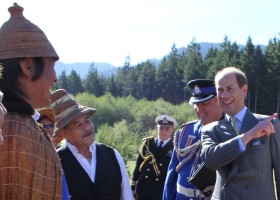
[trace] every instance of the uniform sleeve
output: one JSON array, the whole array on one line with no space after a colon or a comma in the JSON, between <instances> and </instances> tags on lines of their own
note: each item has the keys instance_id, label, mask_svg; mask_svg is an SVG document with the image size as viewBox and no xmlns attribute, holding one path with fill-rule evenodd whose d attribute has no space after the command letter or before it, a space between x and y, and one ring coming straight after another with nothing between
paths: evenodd
<instances>
[{"instance_id":1,"label":"uniform sleeve","mask_svg":"<svg viewBox=\"0 0 280 200\"><path fill-rule=\"evenodd\" d=\"M242 152L241 152L239 144L239 137L237 136L230 139L226 141L222 142L219 141L219 136L226 133L217 130L215 126L214 127L210 127L207 125L203 127L201 132L202 148L200 157L204 161L206 165L209 169L216 170L228 164L240 156Z\"/></svg>"},{"instance_id":2,"label":"uniform sleeve","mask_svg":"<svg viewBox=\"0 0 280 200\"><path fill-rule=\"evenodd\" d=\"M115 155L120 166L122 176L121 195L121 200L132 200L133 198L133 197L129 181L128 175L126 169L126 167L124 161L122 157L117 150L114 149Z\"/></svg>"},{"instance_id":3,"label":"uniform sleeve","mask_svg":"<svg viewBox=\"0 0 280 200\"><path fill-rule=\"evenodd\" d=\"M143 161L143 159L141 155L139 154L137 159L135 167L133 173L132 178L131 189L134 190L135 190L135 186L140 174L140 173L139 169L141 164Z\"/></svg>"},{"instance_id":4,"label":"uniform sleeve","mask_svg":"<svg viewBox=\"0 0 280 200\"><path fill-rule=\"evenodd\" d=\"M163 193L163 200L167 200L176 199L176 189L178 174L176 170L176 166L177 166L179 162L176 155L176 151L174 149L173 152L171 160L169 164L169 165L165 182Z\"/></svg>"}]
</instances>

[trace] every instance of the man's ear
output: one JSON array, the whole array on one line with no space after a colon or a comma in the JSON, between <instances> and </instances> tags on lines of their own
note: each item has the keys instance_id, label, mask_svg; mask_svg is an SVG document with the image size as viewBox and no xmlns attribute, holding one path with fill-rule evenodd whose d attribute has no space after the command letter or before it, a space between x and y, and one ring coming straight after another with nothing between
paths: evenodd
<instances>
[{"instance_id":1,"label":"man's ear","mask_svg":"<svg viewBox=\"0 0 280 200\"><path fill-rule=\"evenodd\" d=\"M32 80L33 75L35 71L33 62L32 58L25 58L21 60L20 61L20 66L23 72L23 74L27 77Z\"/></svg>"}]
</instances>

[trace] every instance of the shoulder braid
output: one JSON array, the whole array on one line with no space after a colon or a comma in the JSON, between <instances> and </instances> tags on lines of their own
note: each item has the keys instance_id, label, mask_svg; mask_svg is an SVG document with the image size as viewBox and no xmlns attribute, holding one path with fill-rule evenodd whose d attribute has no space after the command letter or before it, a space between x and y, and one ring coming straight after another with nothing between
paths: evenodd
<instances>
[{"instance_id":1,"label":"shoulder braid","mask_svg":"<svg viewBox=\"0 0 280 200\"><path fill-rule=\"evenodd\" d=\"M140 154L143 159L143 160L139 168L139 172L141 172L143 167L144 167L144 165L147 161L151 159L151 161L155 172L157 176L158 174L159 176L160 172L157 165L155 157L151 151L150 152L149 146L149 142L153 139L155 138L152 136L149 137L141 139L144 141L141 146L140 150Z\"/></svg>"}]
</instances>

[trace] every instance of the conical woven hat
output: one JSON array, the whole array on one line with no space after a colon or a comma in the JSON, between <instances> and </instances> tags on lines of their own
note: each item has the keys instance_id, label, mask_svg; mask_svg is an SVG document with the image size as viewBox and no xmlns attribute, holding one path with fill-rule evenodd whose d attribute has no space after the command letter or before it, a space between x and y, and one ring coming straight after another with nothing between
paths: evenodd
<instances>
[{"instance_id":1,"label":"conical woven hat","mask_svg":"<svg viewBox=\"0 0 280 200\"><path fill-rule=\"evenodd\" d=\"M38 27L32 23L23 16L23 8L16 3L8 9L11 15L9 20L3 24L0 30L0 59L32 57L52 57L59 58L55 50L51 44L42 30Z\"/></svg>"}]
</instances>

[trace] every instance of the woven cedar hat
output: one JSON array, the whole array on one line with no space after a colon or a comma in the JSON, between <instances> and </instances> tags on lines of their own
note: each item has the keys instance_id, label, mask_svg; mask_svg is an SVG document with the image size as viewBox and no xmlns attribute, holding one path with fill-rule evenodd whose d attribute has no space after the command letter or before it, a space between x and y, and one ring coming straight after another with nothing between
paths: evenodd
<instances>
[{"instance_id":1,"label":"woven cedar hat","mask_svg":"<svg viewBox=\"0 0 280 200\"><path fill-rule=\"evenodd\" d=\"M63 89L58 89L51 94L51 107L53 108L55 115L56 120L54 133L54 137L58 137L59 133L59 131L65 127L73 120L85 114L89 116L91 116L95 113L96 109L87 107L79 104L72 98L70 94L69 94Z\"/></svg>"},{"instance_id":2,"label":"woven cedar hat","mask_svg":"<svg viewBox=\"0 0 280 200\"><path fill-rule=\"evenodd\" d=\"M54 57L58 60L59 58L55 50L51 44L42 30L38 27L32 23L23 16L23 8L16 3L8 9L11 15L9 20L3 24L0 30L0 59L16 58L33 57Z\"/></svg>"},{"instance_id":3,"label":"woven cedar hat","mask_svg":"<svg viewBox=\"0 0 280 200\"><path fill-rule=\"evenodd\" d=\"M52 121L54 124L56 120L55 117L54 110L52 108L46 107L45 108L41 108L37 110L39 112L40 116L40 117L39 119L44 116L45 117L46 117Z\"/></svg>"}]
</instances>

